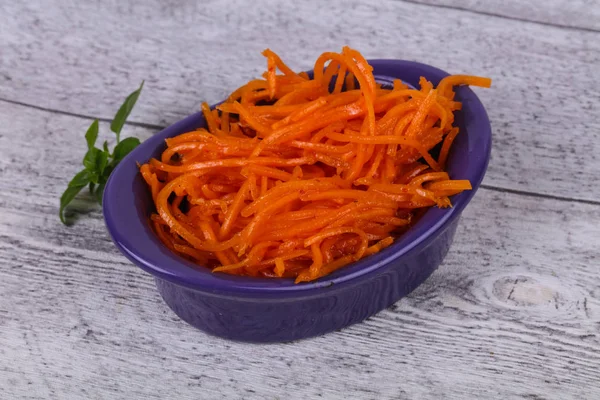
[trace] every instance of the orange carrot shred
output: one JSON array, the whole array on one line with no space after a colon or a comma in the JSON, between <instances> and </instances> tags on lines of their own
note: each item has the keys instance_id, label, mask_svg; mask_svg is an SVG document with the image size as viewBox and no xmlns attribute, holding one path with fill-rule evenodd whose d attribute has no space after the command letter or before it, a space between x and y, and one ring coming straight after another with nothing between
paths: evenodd
<instances>
[{"instance_id":1,"label":"orange carrot shred","mask_svg":"<svg viewBox=\"0 0 600 400\"><path fill-rule=\"evenodd\" d=\"M468 180L454 180L444 171L459 130L453 126L455 112L461 109L461 103L455 100L453 87L459 85L490 86L491 79L464 75L445 76L436 87L423 76L419 81L419 89L412 89L397 78L391 90L377 83L371 66L358 51L345 46L340 53L326 52L316 59L313 79L305 72L295 73L272 51L266 48L267 69L262 79L254 79L234 91L225 102L211 110L207 103L200 105L207 126L167 139L164 153L140 166L140 172L150 191L157 213L150 216L150 223L160 241L173 252L215 272L237 275L292 279L297 283L320 279L358 260L383 250L412 225L421 209L452 206L451 196L473 188Z\"/></svg>"}]
</instances>

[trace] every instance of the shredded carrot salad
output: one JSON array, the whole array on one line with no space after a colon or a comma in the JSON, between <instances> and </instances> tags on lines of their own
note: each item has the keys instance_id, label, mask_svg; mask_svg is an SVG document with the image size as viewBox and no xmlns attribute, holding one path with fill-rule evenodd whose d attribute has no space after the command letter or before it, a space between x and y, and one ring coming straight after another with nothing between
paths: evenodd
<instances>
[{"instance_id":1,"label":"shredded carrot salad","mask_svg":"<svg viewBox=\"0 0 600 400\"><path fill-rule=\"evenodd\" d=\"M433 206L451 207L450 196L472 188L469 181L451 179L444 169L452 143L460 130L453 126L454 113L462 107L454 98L453 87L457 85L491 86L488 78L457 75L444 78L436 87L424 78L420 79L420 89L412 89L397 79L387 89L376 82L369 64L358 51L345 46L340 53L326 52L316 60L313 78L303 72L295 73L271 50L264 50L268 68L261 79L252 80L233 92L225 102L212 109L205 102L202 107L207 126L166 140L167 147L160 157L140 166L140 170L151 191L158 212L150 217L159 239L172 251L216 272L249 276L294 278L296 283L315 280L386 247L410 227L419 211ZM439 149L439 157L429 153L433 148Z\"/></svg>"}]
</instances>

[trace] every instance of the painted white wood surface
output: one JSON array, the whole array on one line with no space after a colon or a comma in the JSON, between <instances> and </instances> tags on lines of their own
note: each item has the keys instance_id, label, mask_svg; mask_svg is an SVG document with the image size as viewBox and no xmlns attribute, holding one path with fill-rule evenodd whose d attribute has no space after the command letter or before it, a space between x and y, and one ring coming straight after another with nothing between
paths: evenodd
<instances>
[{"instance_id":1,"label":"painted white wood surface","mask_svg":"<svg viewBox=\"0 0 600 400\"><path fill-rule=\"evenodd\" d=\"M600 3L596 0L563 0L557 1L535 0L524 1L520 0L406 0L406 1L463 10L495 16L499 16L561 27L580 29L600 32Z\"/></svg>"},{"instance_id":2,"label":"painted white wood surface","mask_svg":"<svg viewBox=\"0 0 600 400\"><path fill-rule=\"evenodd\" d=\"M0 139L0 399L137 399L336 398L379 399L596 399L600 397L600 217L597 150L598 126L593 110L599 110L598 34L404 2L385 1L372 6L350 4L343 11L335 1L323 9L310 2L284 8L276 3L222 3L231 13L222 13L217 3L207 2L201 7L188 3L121 3L0 4L0 98ZM73 227L63 227L57 219L57 201L69 177L76 172L85 146L83 137L89 118L64 115L64 111L109 118L125 95L144 77L149 80L133 120L163 126L191 112L201 99L217 100L229 89L264 68L257 51L269 45L303 67L321 50L339 47L347 36L348 42L372 56L415 58L456 72L465 70L496 77L494 92L480 92L494 123L496 140L486 188L481 189L466 211L449 255L438 271L411 295L366 322L323 337L279 345L253 345L229 342L208 336L184 324L162 303L150 277L129 263L112 245L97 207L82 198L75 206L85 213ZM124 133L145 139L157 129L128 125ZM404 15L421 18L421 24L403 27ZM305 42L292 35L303 27L310 33ZM231 78L222 74L225 63L234 63ZM10 102L22 102L59 111L45 111ZM587 200L583 202L549 198L548 194ZM393 41L396 47L388 54L382 50ZM504 188L518 189L532 194L505 192ZM178 61L166 62L174 54L182 54ZM377 31L376 42L366 33Z\"/></svg>"},{"instance_id":3,"label":"painted white wood surface","mask_svg":"<svg viewBox=\"0 0 600 400\"><path fill-rule=\"evenodd\" d=\"M350 44L372 58L400 58L418 60L452 72L484 75L494 78L493 90L478 90L489 111L495 136L495 144L486 184L504 188L593 201L600 197L600 186L594 183L599 172L597 155L600 151L600 122L596 117L600 100L600 43L598 32L581 31L393 0L370 2L331 0L325 6L318 1L244 1L156 2L6 2L0 11L3 46L0 61L0 97L52 109L111 118L116 109L115 99L134 89L143 78L147 83L141 102L132 116L133 121L166 126L195 111L202 100L217 102L245 81L260 74L266 66L260 51L269 45L295 68L308 70L320 52ZM566 1L553 1L552 8L568 8Z\"/></svg>"}]
</instances>

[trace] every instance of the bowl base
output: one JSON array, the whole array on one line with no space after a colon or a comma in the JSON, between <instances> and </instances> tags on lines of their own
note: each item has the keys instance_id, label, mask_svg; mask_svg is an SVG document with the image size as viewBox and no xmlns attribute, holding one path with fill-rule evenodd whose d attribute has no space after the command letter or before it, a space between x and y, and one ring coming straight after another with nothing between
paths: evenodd
<instances>
[{"instance_id":1,"label":"bowl base","mask_svg":"<svg viewBox=\"0 0 600 400\"><path fill-rule=\"evenodd\" d=\"M288 298L250 297L235 297L213 293L202 292L178 285L159 278L155 278L157 288L167 305L183 320L206 333L231 340L250 342L285 342L319 335L340 329L363 320L388 307L411 292L431 275L446 255L453 240L459 218L456 218L436 240L420 251L389 264L370 280L322 288L322 292L307 298L297 295Z\"/></svg>"}]
</instances>

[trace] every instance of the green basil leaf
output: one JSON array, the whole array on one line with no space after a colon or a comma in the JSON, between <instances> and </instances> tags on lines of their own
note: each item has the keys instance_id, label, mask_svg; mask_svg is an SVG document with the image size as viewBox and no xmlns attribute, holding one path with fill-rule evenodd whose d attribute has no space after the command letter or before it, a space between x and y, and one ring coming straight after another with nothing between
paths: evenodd
<instances>
[{"instance_id":1,"label":"green basil leaf","mask_svg":"<svg viewBox=\"0 0 600 400\"><path fill-rule=\"evenodd\" d=\"M85 135L85 136L87 143L88 149L89 149L93 148L97 139L98 135L99 125L98 120L94 120L88 129Z\"/></svg>"},{"instance_id":2,"label":"green basil leaf","mask_svg":"<svg viewBox=\"0 0 600 400\"><path fill-rule=\"evenodd\" d=\"M83 159L83 164L87 171L88 170L91 174L95 174L97 172L96 169L97 160L102 152L102 151L94 147L87 151Z\"/></svg>"},{"instance_id":3,"label":"green basil leaf","mask_svg":"<svg viewBox=\"0 0 600 400\"><path fill-rule=\"evenodd\" d=\"M103 142L102 150L95 147L99 132L99 120L94 120L88 129L85 135L88 150L83 159L84 170L79 172L71 181L61 197L59 215L62 222L66 224L65 209L83 188L89 187L90 194L94 196L98 203L102 204L102 199L106 183L115 166L135 148L141 143L138 138L128 138L121 142L120 133L127 119L134 107L140 95L144 85L143 80L138 89L131 93L120 107L111 124L111 130L116 134L117 144L112 154L109 149L107 140Z\"/></svg>"},{"instance_id":4,"label":"green basil leaf","mask_svg":"<svg viewBox=\"0 0 600 400\"><path fill-rule=\"evenodd\" d=\"M66 207L75 197L81 190L81 187L68 187L65 191L61 197L60 202L59 216L62 223L67 225L67 222L64 213Z\"/></svg>"},{"instance_id":5,"label":"green basil leaf","mask_svg":"<svg viewBox=\"0 0 600 400\"><path fill-rule=\"evenodd\" d=\"M98 183L99 178L103 173L108 163L108 154L105 152L96 148L91 148L85 155L83 160L83 164L86 169L90 174L90 181L94 183Z\"/></svg>"},{"instance_id":6,"label":"green basil leaf","mask_svg":"<svg viewBox=\"0 0 600 400\"><path fill-rule=\"evenodd\" d=\"M102 151L97 159L96 170L98 171L98 175L101 177L108 163L108 155L106 152Z\"/></svg>"},{"instance_id":7,"label":"green basil leaf","mask_svg":"<svg viewBox=\"0 0 600 400\"><path fill-rule=\"evenodd\" d=\"M96 189L95 194L94 194L97 201L101 206L102 204L103 194L105 186L104 182L98 185L98 186Z\"/></svg>"},{"instance_id":8,"label":"green basil leaf","mask_svg":"<svg viewBox=\"0 0 600 400\"><path fill-rule=\"evenodd\" d=\"M67 206L86 185L88 185L90 177L88 170L83 170L78 173L69 183L68 187L62 195L60 199L59 217L62 223L66 225L67 223L64 213L64 211Z\"/></svg>"},{"instance_id":9,"label":"green basil leaf","mask_svg":"<svg viewBox=\"0 0 600 400\"><path fill-rule=\"evenodd\" d=\"M121 106L114 118L111 124L111 129L116 135L118 144L120 141L120 133L123 126L136 103L138 99L144 84L143 80L140 87L129 95Z\"/></svg>"},{"instance_id":10,"label":"green basil leaf","mask_svg":"<svg viewBox=\"0 0 600 400\"><path fill-rule=\"evenodd\" d=\"M108 164L104 171L99 183L104 183L105 185L107 181L115 167L114 162L112 162Z\"/></svg>"},{"instance_id":11,"label":"green basil leaf","mask_svg":"<svg viewBox=\"0 0 600 400\"><path fill-rule=\"evenodd\" d=\"M140 144L140 139L133 137L128 137L122 141L115 147L113 155L113 165L119 162L136 147Z\"/></svg>"},{"instance_id":12,"label":"green basil leaf","mask_svg":"<svg viewBox=\"0 0 600 400\"><path fill-rule=\"evenodd\" d=\"M88 170L82 170L72 178L73 179L69 182L68 187L77 187L82 188L86 186L90 181L90 177L89 172Z\"/></svg>"}]
</instances>

